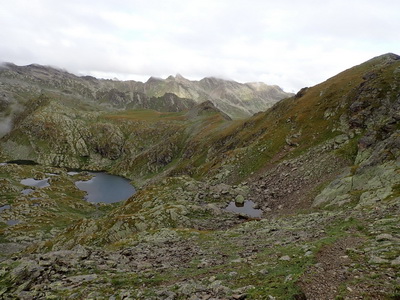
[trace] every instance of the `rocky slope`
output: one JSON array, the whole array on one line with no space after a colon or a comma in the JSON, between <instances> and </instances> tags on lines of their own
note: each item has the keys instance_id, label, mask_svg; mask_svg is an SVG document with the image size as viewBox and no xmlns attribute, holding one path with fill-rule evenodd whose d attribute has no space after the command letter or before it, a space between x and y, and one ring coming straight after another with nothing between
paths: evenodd
<instances>
[{"instance_id":1,"label":"rocky slope","mask_svg":"<svg viewBox=\"0 0 400 300\"><path fill-rule=\"evenodd\" d=\"M31 160L41 164L81 169L100 170L106 169L112 172L134 179L138 186L144 179L156 176L163 172L167 174L174 171L180 173L185 172L176 170L204 156L208 151L206 145L218 135L220 129L231 125L231 118L220 111L210 102L205 102L194 107L187 112L169 113L163 113L150 110L134 110L116 111L104 110L82 107L79 111L75 107L69 107L49 96L43 95L29 102L29 108L15 120L15 124L12 131L3 138L2 151L10 160Z\"/></svg>"},{"instance_id":2,"label":"rocky slope","mask_svg":"<svg viewBox=\"0 0 400 300\"><path fill-rule=\"evenodd\" d=\"M245 120L232 121L209 102L193 107L187 112L157 112L145 110L116 111L74 98L60 99L49 93L30 102L29 109L20 114L12 131L1 140L3 159L31 159L48 166L21 166L10 164L0 166L1 201L0 240L4 253L0 267L0 295L5 298L136 299L393 299L399 298L400 246L400 163L399 159L400 143L400 57L394 54L386 54L349 69L316 86L303 89L293 97L279 102L270 109ZM142 188L127 201L111 206L96 207L85 202L64 169L53 166L103 169L132 178ZM36 191L35 199L22 196L20 179L28 175L43 177L50 172L54 174L54 185ZM228 204L235 201L239 206L251 199L263 212L261 219L227 211ZM23 221L15 225L8 225L14 218ZM170 81L186 79L171 77Z\"/></svg>"}]
</instances>

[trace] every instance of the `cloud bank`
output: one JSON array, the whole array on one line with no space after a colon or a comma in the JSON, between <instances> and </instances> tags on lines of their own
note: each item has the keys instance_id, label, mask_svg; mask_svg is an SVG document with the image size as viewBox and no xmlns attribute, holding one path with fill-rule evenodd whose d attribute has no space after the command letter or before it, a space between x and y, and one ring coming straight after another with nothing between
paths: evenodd
<instances>
[{"instance_id":1,"label":"cloud bank","mask_svg":"<svg viewBox=\"0 0 400 300\"><path fill-rule=\"evenodd\" d=\"M0 12L0 60L21 64L36 63L60 67L74 73L99 77L140 80L144 81L151 76L162 77L179 73L190 79L198 79L208 76L227 78L242 82L259 81L279 85L287 91L296 91L302 87L314 85L345 69L375 56L388 52L399 52L400 2L387 0L377 1L364 0L346 1L291 1L287 0L273 1L243 0L197 1L151 1L104 0L90 1L13 0L3 3Z\"/></svg>"}]
</instances>

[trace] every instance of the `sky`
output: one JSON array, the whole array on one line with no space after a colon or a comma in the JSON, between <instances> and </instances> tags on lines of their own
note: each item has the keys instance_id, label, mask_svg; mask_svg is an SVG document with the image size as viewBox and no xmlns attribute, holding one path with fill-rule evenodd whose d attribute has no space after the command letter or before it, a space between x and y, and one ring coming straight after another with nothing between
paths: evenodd
<instances>
[{"instance_id":1,"label":"sky","mask_svg":"<svg viewBox=\"0 0 400 300\"><path fill-rule=\"evenodd\" d=\"M295 92L303 87L315 85L344 70L379 55L390 52L400 54L400 1L396 0L323 0L278 0L274 1L266 0L163 0L71 0L65 1L43 0L0 0L0 61L24 65L35 63L61 68L78 75L90 75L100 78L117 78L121 80L145 81L151 76L165 78L179 73L192 81L211 76L243 82L261 82L278 85L288 92Z\"/></svg>"}]
</instances>

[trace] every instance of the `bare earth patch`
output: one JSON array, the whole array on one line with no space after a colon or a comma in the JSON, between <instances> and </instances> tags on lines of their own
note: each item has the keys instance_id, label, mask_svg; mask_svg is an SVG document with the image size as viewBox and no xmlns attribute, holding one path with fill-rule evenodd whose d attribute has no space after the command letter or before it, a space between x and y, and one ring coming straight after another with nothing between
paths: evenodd
<instances>
[{"instance_id":1,"label":"bare earth patch","mask_svg":"<svg viewBox=\"0 0 400 300\"><path fill-rule=\"evenodd\" d=\"M306 296L306 299L311 300L334 299L338 294L340 286L346 282L353 279L353 274L349 271L349 267L353 262L346 253L346 248L351 248L355 247L363 242L363 239L358 237L347 237L337 241L333 245L325 246L317 255L317 263L307 270L300 280L299 285Z\"/></svg>"}]
</instances>

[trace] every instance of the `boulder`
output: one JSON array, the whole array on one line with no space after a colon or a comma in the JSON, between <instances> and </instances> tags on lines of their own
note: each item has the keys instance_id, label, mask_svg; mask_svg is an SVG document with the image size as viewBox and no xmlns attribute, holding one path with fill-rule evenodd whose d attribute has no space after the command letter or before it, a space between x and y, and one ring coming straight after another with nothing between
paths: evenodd
<instances>
[{"instance_id":1,"label":"boulder","mask_svg":"<svg viewBox=\"0 0 400 300\"><path fill-rule=\"evenodd\" d=\"M244 204L245 200L244 196L240 195L237 195L235 199L235 203L240 204Z\"/></svg>"}]
</instances>

